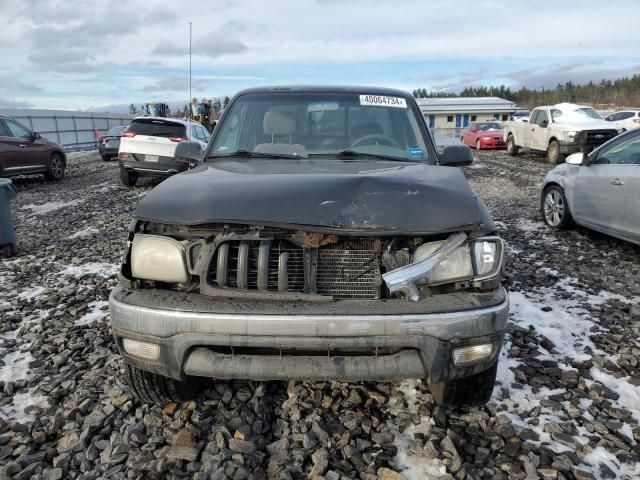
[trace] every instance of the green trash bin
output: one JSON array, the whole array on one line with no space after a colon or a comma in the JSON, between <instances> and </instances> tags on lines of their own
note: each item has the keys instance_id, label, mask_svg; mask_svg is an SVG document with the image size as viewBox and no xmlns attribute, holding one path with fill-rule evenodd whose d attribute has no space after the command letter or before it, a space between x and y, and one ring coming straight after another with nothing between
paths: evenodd
<instances>
[{"instance_id":1,"label":"green trash bin","mask_svg":"<svg viewBox=\"0 0 640 480\"><path fill-rule=\"evenodd\" d=\"M11 209L11 201L16 197L17 191L15 186L11 180L0 177L0 257L4 256L8 257L16 253L16 244L14 226Z\"/></svg>"}]
</instances>

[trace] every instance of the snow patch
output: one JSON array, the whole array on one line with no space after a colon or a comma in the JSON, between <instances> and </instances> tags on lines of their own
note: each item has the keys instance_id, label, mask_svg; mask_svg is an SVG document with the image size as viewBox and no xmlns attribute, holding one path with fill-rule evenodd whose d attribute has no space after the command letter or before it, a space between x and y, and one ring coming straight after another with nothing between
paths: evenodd
<instances>
[{"instance_id":1,"label":"snow patch","mask_svg":"<svg viewBox=\"0 0 640 480\"><path fill-rule=\"evenodd\" d=\"M431 429L434 424L432 419L429 415L421 417L417 425L411 423L401 434L395 422L388 422L389 429L394 435L394 444L397 448L396 462L402 473L407 480L419 480L444 477L451 478L442 462L437 459L429 458L411 453L410 448L411 444L416 441L415 434L420 433L428 437ZM414 415L418 413L421 402L417 395L418 391L416 387L419 380L406 380L397 385L394 393L389 400L389 413L395 416L402 412L407 412ZM402 400L406 402L406 408L401 405Z\"/></svg>"},{"instance_id":2,"label":"snow patch","mask_svg":"<svg viewBox=\"0 0 640 480\"><path fill-rule=\"evenodd\" d=\"M630 411L635 419L640 423L640 387L633 385L627 381L630 377L625 377L617 378L594 367L592 367L590 371L593 380L599 382L619 394L619 399L615 401L611 401L612 403ZM587 386L593 382L586 380Z\"/></svg>"},{"instance_id":3,"label":"snow patch","mask_svg":"<svg viewBox=\"0 0 640 480\"><path fill-rule=\"evenodd\" d=\"M89 237L94 235L100 233L100 230L94 227L88 227L88 228L78 231L67 238L71 239L75 239Z\"/></svg>"},{"instance_id":4,"label":"snow patch","mask_svg":"<svg viewBox=\"0 0 640 480\"><path fill-rule=\"evenodd\" d=\"M41 286L35 286L37 287L33 287L22 290L18 295L19 298L22 299L26 300L30 300L38 296L43 292L45 291L45 288Z\"/></svg>"},{"instance_id":5,"label":"snow patch","mask_svg":"<svg viewBox=\"0 0 640 480\"><path fill-rule=\"evenodd\" d=\"M607 451L604 447L598 446L591 452L584 457L584 461L588 464L595 465L603 464L609 467L613 472L617 472L619 474L616 478L621 478L636 479L640 478L640 463L621 463L614 454ZM600 479L601 475L597 467L593 467L591 472Z\"/></svg>"},{"instance_id":6,"label":"snow patch","mask_svg":"<svg viewBox=\"0 0 640 480\"><path fill-rule=\"evenodd\" d=\"M75 265L69 266L60 272L61 275L66 275L78 278L88 275L100 275L104 277L108 277L117 274L118 270L118 265L98 262L93 262L80 265Z\"/></svg>"},{"instance_id":7,"label":"snow patch","mask_svg":"<svg viewBox=\"0 0 640 480\"><path fill-rule=\"evenodd\" d=\"M108 310L103 310L103 307L109 306L107 301L98 300L100 301L93 301L88 304L89 310L81 317L75 321L75 326L80 326L89 325L95 322L103 320L107 316Z\"/></svg>"},{"instance_id":8,"label":"snow patch","mask_svg":"<svg viewBox=\"0 0 640 480\"><path fill-rule=\"evenodd\" d=\"M38 205L34 204L30 204L22 206L21 209L25 210L26 209L31 210L31 213L35 215L40 215L48 213L65 207L74 206L79 204L84 201L79 199L68 202L49 202L45 204Z\"/></svg>"}]
</instances>

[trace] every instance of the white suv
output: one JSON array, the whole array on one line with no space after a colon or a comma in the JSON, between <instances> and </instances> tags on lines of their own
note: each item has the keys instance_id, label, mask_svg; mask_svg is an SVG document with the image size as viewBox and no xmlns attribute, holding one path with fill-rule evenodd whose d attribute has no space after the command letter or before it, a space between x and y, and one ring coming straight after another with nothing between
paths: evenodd
<instances>
[{"instance_id":1,"label":"white suv","mask_svg":"<svg viewBox=\"0 0 640 480\"><path fill-rule=\"evenodd\" d=\"M209 138L209 132L200 123L188 120L169 118L144 116L135 118L123 133L121 138L118 156L120 167L120 177L123 184L127 186L134 186L139 176L157 176L166 177L180 172L189 168L189 159L175 158L174 152L178 143L189 140L196 141L204 150Z\"/></svg>"},{"instance_id":2,"label":"white suv","mask_svg":"<svg viewBox=\"0 0 640 480\"><path fill-rule=\"evenodd\" d=\"M622 110L609 115L605 119L605 120L613 123L616 129L621 132L634 129L640 127L640 110Z\"/></svg>"}]
</instances>

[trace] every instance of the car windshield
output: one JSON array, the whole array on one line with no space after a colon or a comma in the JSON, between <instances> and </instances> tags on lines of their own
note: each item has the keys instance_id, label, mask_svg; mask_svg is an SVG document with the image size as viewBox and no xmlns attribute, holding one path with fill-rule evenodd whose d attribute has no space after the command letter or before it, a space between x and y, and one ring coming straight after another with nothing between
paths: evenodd
<instances>
[{"instance_id":1,"label":"car windshield","mask_svg":"<svg viewBox=\"0 0 640 480\"><path fill-rule=\"evenodd\" d=\"M584 121L590 119L603 120L602 116L594 109L590 107L584 107L572 108L565 107L561 108L552 108L551 110L552 122L573 121Z\"/></svg>"},{"instance_id":2,"label":"car windshield","mask_svg":"<svg viewBox=\"0 0 640 480\"><path fill-rule=\"evenodd\" d=\"M257 93L243 95L233 102L217 132L209 156L216 157L242 152L245 156L260 155L328 158L347 155L358 156L364 155L381 156L392 159L434 163L420 124L423 120L405 97L349 93Z\"/></svg>"},{"instance_id":3,"label":"car windshield","mask_svg":"<svg viewBox=\"0 0 640 480\"><path fill-rule=\"evenodd\" d=\"M205 108L204 104L200 103L201 104L193 104L191 105L192 113L195 115L204 115L205 113Z\"/></svg>"},{"instance_id":4,"label":"car windshield","mask_svg":"<svg viewBox=\"0 0 640 480\"><path fill-rule=\"evenodd\" d=\"M502 126L500 123L496 122L492 122L490 123L481 123L477 126L479 131L493 131L502 130Z\"/></svg>"}]
</instances>

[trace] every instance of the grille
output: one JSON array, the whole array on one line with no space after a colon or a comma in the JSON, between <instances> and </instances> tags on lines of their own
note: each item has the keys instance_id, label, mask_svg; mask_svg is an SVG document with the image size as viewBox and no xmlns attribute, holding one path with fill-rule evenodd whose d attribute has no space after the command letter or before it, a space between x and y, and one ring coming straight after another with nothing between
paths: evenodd
<instances>
[{"instance_id":1,"label":"grille","mask_svg":"<svg viewBox=\"0 0 640 480\"><path fill-rule=\"evenodd\" d=\"M340 244L321 247L318 252L317 281L316 279L318 293L322 295L330 295L340 299L356 298L366 299L379 298L380 282L380 275L378 257L375 253L373 240L346 241Z\"/></svg>"},{"instance_id":2,"label":"grille","mask_svg":"<svg viewBox=\"0 0 640 480\"><path fill-rule=\"evenodd\" d=\"M588 145L594 145L596 146L604 143L617 135L617 130L588 130L580 132L580 143Z\"/></svg>"},{"instance_id":3,"label":"grille","mask_svg":"<svg viewBox=\"0 0 640 480\"><path fill-rule=\"evenodd\" d=\"M305 270L304 249L286 240L226 241L219 246L211 262L210 281L221 287L237 288L251 290L272 291L305 292L305 285L314 285L313 279L305 279ZM332 296L337 299L380 299L381 278L375 240L350 240L331 245L323 246L318 249L315 280L317 294Z\"/></svg>"}]
</instances>

